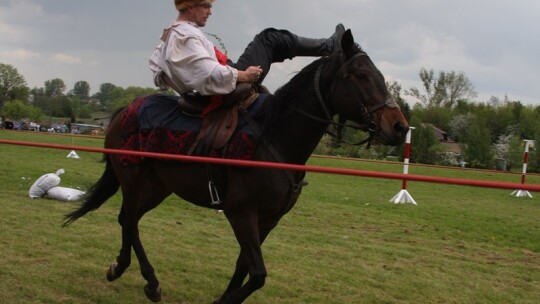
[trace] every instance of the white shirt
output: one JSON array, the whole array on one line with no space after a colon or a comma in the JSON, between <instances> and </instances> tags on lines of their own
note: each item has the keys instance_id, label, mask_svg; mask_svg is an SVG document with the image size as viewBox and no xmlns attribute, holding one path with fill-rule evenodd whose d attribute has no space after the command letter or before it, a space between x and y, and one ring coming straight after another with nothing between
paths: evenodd
<instances>
[{"instance_id":1,"label":"white shirt","mask_svg":"<svg viewBox=\"0 0 540 304\"><path fill-rule=\"evenodd\" d=\"M177 21L170 28L168 40L165 36L164 40L157 46L154 52L149 59L149 65L154 75L154 81L155 85L163 89L167 88L161 77L163 72L171 79L179 91L179 93L183 93L194 90L198 91L201 95L224 95L230 93L235 89L238 75L238 71L232 67L222 65L218 62L212 42L203 33L194 23L183 21Z\"/></svg>"}]
</instances>

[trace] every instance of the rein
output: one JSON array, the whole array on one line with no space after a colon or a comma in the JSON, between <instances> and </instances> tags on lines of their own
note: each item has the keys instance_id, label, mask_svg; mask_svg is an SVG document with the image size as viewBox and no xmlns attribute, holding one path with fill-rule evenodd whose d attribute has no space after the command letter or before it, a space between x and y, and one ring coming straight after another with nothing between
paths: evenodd
<instances>
[{"instance_id":1,"label":"rein","mask_svg":"<svg viewBox=\"0 0 540 304\"><path fill-rule=\"evenodd\" d=\"M366 106L362 103L364 110L362 121L369 121L369 123L358 126L347 124L340 118L338 123L334 121L321 91L320 86L322 71L329 57L325 57L325 61L318 67L314 77L314 87L316 96L319 103L325 114L326 118L321 118L294 107L291 107L298 113L315 121L331 125L336 129L337 133L333 133L327 130L326 133L335 138L347 144L352 145L359 146L367 143L367 148L370 148L373 137L378 133L379 129L376 123L370 118L371 114L385 106L387 103L377 107L369 112ZM356 143L350 142L342 138L342 130L345 128L350 128L360 130L364 128L367 127L369 134L367 138ZM342 65L344 65L360 56L368 56L364 52L360 52L349 59ZM335 91L335 82L333 82L331 91Z\"/></svg>"}]
</instances>

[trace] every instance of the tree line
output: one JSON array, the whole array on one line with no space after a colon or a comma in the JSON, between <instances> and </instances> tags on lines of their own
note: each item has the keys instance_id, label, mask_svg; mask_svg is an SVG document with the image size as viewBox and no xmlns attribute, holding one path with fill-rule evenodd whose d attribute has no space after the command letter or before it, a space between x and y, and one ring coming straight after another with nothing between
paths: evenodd
<instances>
[{"instance_id":1,"label":"tree line","mask_svg":"<svg viewBox=\"0 0 540 304\"><path fill-rule=\"evenodd\" d=\"M43 87L29 88L23 76L11 65L0 63L0 113L3 118L9 118L14 120L27 119L38 122L47 123L51 117L65 118L72 123L91 118L93 113L100 112L112 113L117 108L128 105L136 96L152 94L160 90L152 88L132 87L125 88L109 83L102 83L97 93L90 95L91 88L88 82L83 80L76 82L69 91L63 79L57 78L45 81Z\"/></svg>"},{"instance_id":2,"label":"tree line","mask_svg":"<svg viewBox=\"0 0 540 304\"><path fill-rule=\"evenodd\" d=\"M411 162L448 165L466 164L470 167L483 168L492 168L503 159L510 168L517 169L521 164L523 156L523 139L537 140L540 150L540 105L524 105L518 100L512 100L507 97L492 97L487 101L474 101L477 94L473 84L464 73L452 71L436 72L422 68L418 74L423 87L403 89L398 82L387 83L390 93L398 102L410 124L416 128L412 134ZM28 88L24 79L13 66L0 63L0 114L4 117L14 119L28 118L34 121L45 123L52 117L64 117L72 123L91 118L93 113L100 112L112 113L116 108L128 105L135 97L160 92L153 88L130 87L125 88L109 83L101 84L98 92L90 96L90 87L87 81L77 81L72 89L68 90L63 80L58 78L45 81L44 86L39 88ZM325 137L317 149L316 153L353 157L384 158L391 154L400 159L403 155L403 146L395 148L380 146L375 146L368 150L345 144L330 137ZM456 142L461 149L460 153L447 152L434 131L434 127L444 130L452 141ZM345 138L352 142L361 140L368 135L358 130L349 129L344 131ZM540 154L533 151L529 163L529 170L540 172ZM417 101L412 106L404 100L410 98Z\"/></svg>"}]
</instances>

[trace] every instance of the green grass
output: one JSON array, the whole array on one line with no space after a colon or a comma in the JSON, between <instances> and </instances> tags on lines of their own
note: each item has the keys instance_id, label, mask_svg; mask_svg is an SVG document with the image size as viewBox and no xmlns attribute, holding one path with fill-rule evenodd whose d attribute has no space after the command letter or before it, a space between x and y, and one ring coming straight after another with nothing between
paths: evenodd
<instances>
[{"instance_id":1,"label":"green grass","mask_svg":"<svg viewBox=\"0 0 540 304\"><path fill-rule=\"evenodd\" d=\"M394 205L387 201L401 189L401 181L312 173L308 173L309 186L305 188L297 205L270 235L263 248L269 275L265 287L252 295L245 303L537 303L540 298L540 193L533 193L534 199L512 197L509 190L502 190L410 182L408 190L419 205ZM65 158L69 151L0 145L0 293L4 303L147 303L143 290L144 283L135 256L130 268L121 279L112 283L106 281L105 272L118 253L120 242L120 230L116 220L121 198L118 194L100 209L86 216L67 228L61 228L62 216L74 208L74 204L41 199L28 199L28 188L37 177L64 167L61 186L88 188L102 173L101 155L77 151L81 159ZM188 204L175 197L171 197L141 220L141 237L163 288L163 303L209 303L223 291L234 268L238 247L226 220L221 214ZM517 182L519 175L463 170L448 170L437 168L411 167L411 174ZM102 140L1 131L0 138L97 147L102 147ZM403 168L398 165L312 158L311 165L400 173ZM529 176L526 182L540 184L540 176Z\"/></svg>"}]
</instances>

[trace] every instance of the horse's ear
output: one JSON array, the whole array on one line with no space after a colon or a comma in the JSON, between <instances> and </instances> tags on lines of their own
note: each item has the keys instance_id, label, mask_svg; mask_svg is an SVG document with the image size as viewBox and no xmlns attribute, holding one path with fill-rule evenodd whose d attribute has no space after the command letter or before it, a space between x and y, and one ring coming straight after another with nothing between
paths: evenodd
<instances>
[{"instance_id":1,"label":"horse's ear","mask_svg":"<svg viewBox=\"0 0 540 304\"><path fill-rule=\"evenodd\" d=\"M342 42L341 40L342 48L344 54L348 54L350 50L351 50L355 43L354 40L354 38L350 29L346 30L342 37Z\"/></svg>"}]
</instances>

